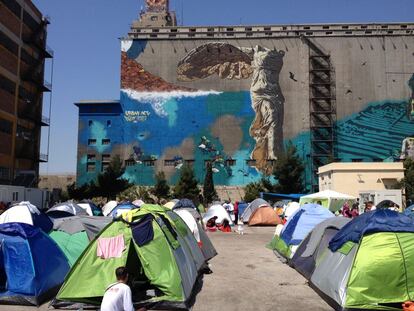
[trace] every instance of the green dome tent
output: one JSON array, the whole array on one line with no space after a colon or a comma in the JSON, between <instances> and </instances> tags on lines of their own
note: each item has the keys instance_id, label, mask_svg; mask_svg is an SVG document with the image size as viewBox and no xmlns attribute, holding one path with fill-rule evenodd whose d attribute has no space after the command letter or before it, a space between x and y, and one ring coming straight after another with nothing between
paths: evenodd
<instances>
[{"instance_id":1,"label":"green dome tent","mask_svg":"<svg viewBox=\"0 0 414 311\"><path fill-rule=\"evenodd\" d=\"M316 267L310 279L310 284L317 292L324 299L336 310L360 310L364 309L379 310L401 310L401 304L406 301L414 299L414 222L407 216L385 209L380 209L373 212L365 213L348 223L332 238L326 251L318 256Z\"/></svg>"},{"instance_id":2,"label":"green dome tent","mask_svg":"<svg viewBox=\"0 0 414 311\"><path fill-rule=\"evenodd\" d=\"M72 268L65 281L53 305L57 307L69 303L82 303L88 305L99 305L107 287L116 281L114 272L117 267L126 266L130 275L129 279L135 306L147 306L163 309L187 309L199 285L199 277L206 266L204 257L193 235L179 216L164 207L153 205L144 205L138 210L132 210L116 220L106 227L88 247ZM115 238L122 246L116 253L106 252L102 245L111 241Z\"/></svg>"}]
</instances>

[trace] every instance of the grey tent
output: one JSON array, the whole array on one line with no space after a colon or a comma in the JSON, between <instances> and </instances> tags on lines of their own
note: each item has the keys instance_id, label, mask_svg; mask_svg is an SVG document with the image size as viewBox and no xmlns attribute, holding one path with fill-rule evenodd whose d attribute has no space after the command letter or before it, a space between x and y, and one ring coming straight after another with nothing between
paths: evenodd
<instances>
[{"instance_id":1,"label":"grey tent","mask_svg":"<svg viewBox=\"0 0 414 311\"><path fill-rule=\"evenodd\" d=\"M244 222L248 222L250 218L254 211L260 207L265 206L271 206L268 202L260 198L259 198L257 199L256 199L250 203L241 216Z\"/></svg>"},{"instance_id":2,"label":"grey tent","mask_svg":"<svg viewBox=\"0 0 414 311\"><path fill-rule=\"evenodd\" d=\"M46 213L49 217L53 218L57 218L75 216L88 216L88 215L87 211L79 206L75 203L71 202L63 202L65 203L60 203L56 205L49 209Z\"/></svg>"},{"instance_id":3,"label":"grey tent","mask_svg":"<svg viewBox=\"0 0 414 311\"><path fill-rule=\"evenodd\" d=\"M289 264L307 279L311 277L316 265L316 260L321 253L327 248L330 241L335 234L351 220L349 218L341 217L333 217L324 221L315 227L302 242L296 251Z\"/></svg>"},{"instance_id":4,"label":"grey tent","mask_svg":"<svg viewBox=\"0 0 414 311\"><path fill-rule=\"evenodd\" d=\"M201 215L199 211L192 201L188 199L182 199L177 202L176 203L173 208L173 211L179 209L186 210L190 213L191 213L194 218L195 218L197 222L202 221L202 219Z\"/></svg>"},{"instance_id":5,"label":"grey tent","mask_svg":"<svg viewBox=\"0 0 414 311\"><path fill-rule=\"evenodd\" d=\"M93 240L108 224L112 222L111 218L104 217L86 216L73 216L71 217L52 219L53 225L53 230L62 231L72 235L73 234L83 231L85 231L89 239L89 240Z\"/></svg>"},{"instance_id":6,"label":"grey tent","mask_svg":"<svg viewBox=\"0 0 414 311\"><path fill-rule=\"evenodd\" d=\"M71 217L52 218L53 224L53 230L48 234L56 243L67 257L70 266L72 266L90 243L112 220L111 218L102 217L80 216L75 216Z\"/></svg>"}]
</instances>

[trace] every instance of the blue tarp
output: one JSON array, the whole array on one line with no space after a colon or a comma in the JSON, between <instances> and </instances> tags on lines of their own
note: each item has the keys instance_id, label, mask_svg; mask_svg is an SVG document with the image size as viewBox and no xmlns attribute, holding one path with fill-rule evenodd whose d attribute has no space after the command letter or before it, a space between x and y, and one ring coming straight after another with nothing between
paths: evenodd
<instances>
[{"instance_id":1,"label":"blue tarp","mask_svg":"<svg viewBox=\"0 0 414 311\"><path fill-rule=\"evenodd\" d=\"M0 282L0 302L39 305L46 299L50 298L57 293L58 287L63 283L64 279L70 268L67 259L63 253L51 238L38 228L27 224L19 223L9 223L0 225L0 240L2 241L0 255L0 269L1 273Z\"/></svg>"},{"instance_id":2,"label":"blue tarp","mask_svg":"<svg viewBox=\"0 0 414 311\"><path fill-rule=\"evenodd\" d=\"M414 232L414 223L412 218L400 213L387 209L378 209L374 211L365 213L354 219L340 230L333 238L329 244L329 248L334 252L341 248L346 242L351 241L358 244L363 236L370 233L385 232Z\"/></svg>"},{"instance_id":3,"label":"blue tarp","mask_svg":"<svg viewBox=\"0 0 414 311\"><path fill-rule=\"evenodd\" d=\"M262 193L260 194L262 199L268 200L272 199L273 200L284 200L299 201L300 198L306 194L287 194L269 193Z\"/></svg>"},{"instance_id":4,"label":"blue tarp","mask_svg":"<svg viewBox=\"0 0 414 311\"><path fill-rule=\"evenodd\" d=\"M407 207L404 212L405 215L412 217L414 217L414 205L410 205L412 206Z\"/></svg>"},{"instance_id":5,"label":"blue tarp","mask_svg":"<svg viewBox=\"0 0 414 311\"><path fill-rule=\"evenodd\" d=\"M238 207L238 214L239 216L243 215L243 214L245 210L248 206L248 204L244 202L239 202Z\"/></svg>"},{"instance_id":6,"label":"blue tarp","mask_svg":"<svg viewBox=\"0 0 414 311\"><path fill-rule=\"evenodd\" d=\"M280 237L288 245L299 245L309 232L313 230L316 225L327 219L336 216L327 209L319 205L315 204L305 204L293 214L285 225Z\"/></svg>"}]
</instances>

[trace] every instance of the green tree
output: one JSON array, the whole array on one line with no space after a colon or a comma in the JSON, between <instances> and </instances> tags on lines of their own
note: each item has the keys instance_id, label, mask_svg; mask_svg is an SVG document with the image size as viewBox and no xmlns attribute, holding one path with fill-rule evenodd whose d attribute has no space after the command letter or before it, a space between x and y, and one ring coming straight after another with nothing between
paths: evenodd
<instances>
[{"instance_id":1,"label":"green tree","mask_svg":"<svg viewBox=\"0 0 414 311\"><path fill-rule=\"evenodd\" d=\"M96 191L96 195L98 195L107 198L107 200L115 199L117 195L131 186L127 180L122 178L125 171L123 164L119 156L115 156L112 160L105 172L98 175L97 180Z\"/></svg>"},{"instance_id":2,"label":"green tree","mask_svg":"<svg viewBox=\"0 0 414 311\"><path fill-rule=\"evenodd\" d=\"M260 181L247 184L244 189L245 192L244 199L245 202L251 202L256 199L260 197L260 193L263 192L273 192L275 187L272 183L269 178L263 177Z\"/></svg>"},{"instance_id":3,"label":"green tree","mask_svg":"<svg viewBox=\"0 0 414 311\"><path fill-rule=\"evenodd\" d=\"M76 183L74 182L67 187L67 193L69 198L72 199L79 201L84 199L88 199L91 198L90 194L89 184L87 183L82 185L78 187Z\"/></svg>"},{"instance_id":4,"label":"green tree","mask_svg":"<svg viewBox=\"0 0 414 311\"><path fill-rule=\"evenodd\" d=\"M168 199L170 195L170 187L167 182L166 177L164 172L158 172L155 177L156 181L155 186L151 189L151 193L155 196L156 196L158 200L164 199Z\"/></svg>"},{"instance_id":5,"label":"green tree","mask_svg":"<svg viewBox=\"0 0 414 311\"><path fill-rule=\"evenodd\" d=\"M178 199L187 198L197 202L200 194L200 190L198 187L198 183L195 177L193 169L189 165L184 165L181 169L180 179L174 188L174 196Z\"/></svg>"},{"instance_id":6,"label":"green tree","mask_svg":"<svg viewBox=\"0 0 414 311\"><path fill-rule=\"evenodd\" d=\"M213 202L218 197L215 189L213 177L212 164L211 162L208 162L206 168L206 172L203 187L203 191L204 203L207 205Z\"/></svg>"},{"instance_id":7,"label":"green tree","mask_svg":"<svg viewBox=\"0 0 414 311\"><path fill-rule=\"evenodd\" d=\"M406 199L411 201L412 203L414 200L414 160L410 158L409 158L404 161L405 175L404 179L401 182L401 187L405 189Z\"/></svg>"},{"instance_id":8,"label":"green tree","mask_svg":"<svg viewBox=\"0 0 414 311\"><path fill-rule=\"evenodd\" d=\"M275 163L274 167L273 174L275 178L278 182L274 187L274 191L285 194L296 193L302 193L305 191L303 179L304 171L304 166L302 161L297 154L297 150L295 146L290 142L289 143L285 151L286 152L281 153Z\"/></svg>"},{"instance_id":9,"label":"green tree","mask_svg":"<svg viewBox=\"0 0 414 311\"><path fill-rule=\"evenodd\" d=\"M151 204L155 203L148 188L149 187L139 186L133 185L120 193L117 195L117 199L121 201L129 201L131 202L135 200L140 199L146 203Z\"/></svg>"}]
</instances>

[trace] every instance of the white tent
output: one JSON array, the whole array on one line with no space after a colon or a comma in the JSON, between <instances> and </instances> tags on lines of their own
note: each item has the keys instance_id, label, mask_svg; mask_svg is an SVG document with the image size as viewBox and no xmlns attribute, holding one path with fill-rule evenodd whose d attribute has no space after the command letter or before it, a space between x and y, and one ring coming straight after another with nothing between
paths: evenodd
<instances>
[{"instance_id":1,"label":"white tent","mask_svg":"<svg viewBox=\"0 0 414 311\"><path fill-rule=\"evenodd\" d=\"M188 210L184 209L177 209L172 211L180 216L180 217L186 224L187 225L197 241L198 242L200 242L200 235L198 226L196 220Z\"/></svg>"},{"instance_id":2,"label":"white tent","mask_svg":"<svg viewBox=\"0 0 414 311\"><path fill-rule=\"evenodd\" d=\"M109 201L103 206L102 211L103 215L106 216L110 215L111 213L115 208L118 204L116 201Z\"/></svg>"},{"instance_id":3,"label":"white tent","mask_svg":"<svg viewBox=\"0 0 414 311\"><path fill-rule=\"evenodd\" d=\"M37 207L33 205L29 202L21 202L13 206L4 212L0 217L0 224L15 222L21 223L25 223L30 225L34 225L34 223L32 215L40 215L41 213L37 208Z\"/></svg>"},{"instance_id":4,"label":"white tent","mask_svg":"<svg viewBox=\"0 0 414 311\"><path fill-rule=\"evenodd\" d=\"M284 210L284 215L286 222L299 208L300 210L300 204L297 202L289 202L286 207L285 212Z\"/></svg>"},{"instance_id":5,"label":"white tent","mask_svg":"<svg viewBox=\"0 0 414 311\"><path fill-rule=\"evenodd\" d=\"M351 204L355 202L356 198L350 195L345 194L333 191L334 190L326 190L320 192L300 197L300 204L302 205L308 203L316 203L320 201L321 205L329 209L330 211L335 212L342 208L342 207L347 201Z\"/></svg>"},{"instance_id":6,"label":"white tent","mask_svg":"<svg viewBox=\"0 0 414 311\"><path fill-rule=\"evenodd\" d=\"M215 216L217 216L216 223L222 223L224 219L227 219L232 226L233 222L230 216L223 206L218 204L215 205L212 205L208 210L206 214L204 215L203 220L204 223L207 223L208 220Z\"/></svg>"}]
</instances>

